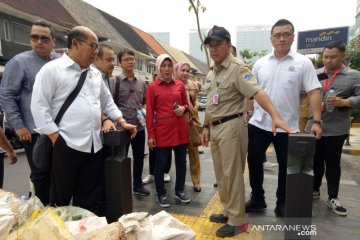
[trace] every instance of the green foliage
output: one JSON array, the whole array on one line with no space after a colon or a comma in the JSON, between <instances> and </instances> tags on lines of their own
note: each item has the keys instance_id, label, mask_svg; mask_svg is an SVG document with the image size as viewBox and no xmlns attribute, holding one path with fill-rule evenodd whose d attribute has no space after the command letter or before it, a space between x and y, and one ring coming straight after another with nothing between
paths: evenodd
<instances>
[{"instance_id":1,"label":"green foliage","mask_svg":"<svg viewBox=\"0 0 360 240\"><path fill-rule=\"evenodd\" d=\"M316 57L311 58L313 57L308 58L312 61L312 62L316 70L317 69L323 67L322 56L321 54Z\"/></svg>"},{"instance_id":2,"label":"green foliage","mask_svg":"<svg viewBox=\"0 0 360 240\"><path fill-rule=\"evenodd\" d=\"M267 54L267 50L263 50L259 52L253 51L247 50L249 49L243 49L245 50L240 50L239 53L244 62L250 66L252 68L256 60L266 55Z\"/></svg>"},{"instance_id":3,"label":"green foliage","mask_svg":"<svg viewBox=\"0 0 360 240\"><path fill-rule=\"evenodd\" d=\"M359 70L360 72L360 38L350 41L352 42L347 46L346 53L345 64L353 69ZM351 116L355 118L355 120L360 120L360 108L352 108L351 111Z\"/></svg>"},{"instance_id":4,"label":"green foliage","mask_svg":"<svg viewBox=\"0 0 360 240\"><path fill-rule=\"evenodd\" d=\"M350 44L347 46L346 53L345 65L346 65L352 68L360 71L360 38L359 38L352 40Z\"/></svg>"},{"instance_id":5,"label":"green foliage","mask_svg":"<svg viewBox=\"0 0 360 240\"><path fill-rule=\"evenodd\" d=\"M353 40L352 40L348 46L347 45L346 53L346 57L344 63L348 66L359 71L360 71L360 38L358 38ZM351 111L351 116L355 118L356 120L360 120L360 108L352 108Z\"/></svg>"}]
</instances>

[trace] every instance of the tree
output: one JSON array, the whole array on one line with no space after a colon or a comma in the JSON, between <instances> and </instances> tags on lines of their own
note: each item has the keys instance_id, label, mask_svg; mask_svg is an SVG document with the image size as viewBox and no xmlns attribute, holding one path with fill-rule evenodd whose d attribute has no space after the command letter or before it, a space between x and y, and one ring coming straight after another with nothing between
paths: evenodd
<instances>
[{"instance_id":1,"label":"tree","mask_svg":"<svg viewBox=\"0 0 360 240\"><path fill-rule=\"evenodd\" d=\"M205 51L207 62L208 67L210 68L210 60L208 51L206 45L203 44L204 40L204 37L202 32L201 31L199 15L200 12L203 12L202 13L206 11L206 7L201 4L200 1L201 0L189 0L190 5L189 6L188 11L189 9L189 13L192 9L194 11L196 18L198 32L201 43L201 47L200 45L202 51Z\"/></svg>"},{"instance_id":2,"label":"tree","mask_svg":"<svg viewBox=\"0 0 360 240\"><path fill-rule=\"evenodd\" d=\"M267 54L267 50L263 50L259 52L253 51L247 50L249 49L239 50L240 55L245 63L249 65L251 69L254 64L256 60L266 55Z\"/></svg>"},{"instance_id":3,"label":"tree","mask_svg":"<svg viewBox=\"0 0 360 240\"><path fill-rule=\"evenodd\" d=\"M349 45L347 46L346 53L346 57L344 63L348 66L359 71L360 71L360 37L356 38L358 39L353 39ZM351 111L351 116L355 118L355 120L359 121L360 119L360 108L352 108Z\"/></svg>"},{"instance_id":4,"label":"tree","mask_svg":"<svg viewBox=\"0 0 360 240\"><path fill-rule=\"evenodd\" d=\"M350 44L347 46L346 53L345 64L353 69L359 70L360 72L360 37L359 37L356 39L352 40Z\"/></svg>"}]
</instances>

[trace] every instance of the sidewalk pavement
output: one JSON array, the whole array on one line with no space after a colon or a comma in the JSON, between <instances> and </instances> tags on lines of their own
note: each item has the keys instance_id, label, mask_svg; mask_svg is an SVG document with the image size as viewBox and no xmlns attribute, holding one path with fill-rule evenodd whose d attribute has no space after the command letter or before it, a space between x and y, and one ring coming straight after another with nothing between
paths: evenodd
<instances>
[{"instance_id":1,"label":"sidewalk pavement","mask_svg":"<svg viewBox=\"0 0 360 240\"><path fill-rule=\"evenodd\" d=\"M343 153L347 154L356 155L360 155L360 126L355 126L353 125L350 130L349 145L345 142L343 149Z\"/></svg>"},{"instance_id":2,"label":"sidewalk pavement","mask_svg":"<svg viewBox=\"0 0 360 240\"><path fill-rule=\"evenodd\" d=\"M221 240L214 234L223 224L210 222L209 218L212 213L221 213L222 209L222 205L217 192L217 188L212 187L216 181L212 161L211 152L209 148L200 147L199 149L205 152L200 155L201 167L201 182L202 190L200 193L193 190L190 174L188 168L186 178L185 191L191 200L191 203L185 204L178 201L174 196L174 187L176 179L175 164L171 167L170 173L171 177L171 181L165 184L168 199L172 206L164 210L168 212L174 217L190 227L195 231L197 235L196 240ZM360 199L360 179L358 173L360 169L358 164L353 161L357 156L343 154L342 159L342 176L341 176L339 197L342 203L348 211L348 217L339 216L331 211L327 206L327 195L326 178L323 179L323 186L321 189L321 197L313 202L312 216L312 223L316 228L316 236L311 236L311 239L316 240L358 239L358 231L360 224L360 208L357 199ZM274 211L276 204L276 195L278 172L278 166L264 172L264 187L267 205L268 208L258 213L246 213L244 219L245 224L249 223L248 227L248 231L229 239L277 240L284 239L284 230L255 230L252 226L284 226L285 222L284 218L276 217ZM154 214L163 210L157 202L155 185L153 182L144 186L151 192L150 196L133 196L133 207L135 212L147 212ZM248 169L247 165L244 172L245 192L246 200L248 200L251 194L251 189L248 177ZM269 148L267 154L268 161L272 163L276 163L276 157L273 148ZM148 158L146 157L143 174L148 174ZM350 138L351 147L355 147L355 138ZM360 139L360 127L355 135Z\"/></svg>"}]
</instances>

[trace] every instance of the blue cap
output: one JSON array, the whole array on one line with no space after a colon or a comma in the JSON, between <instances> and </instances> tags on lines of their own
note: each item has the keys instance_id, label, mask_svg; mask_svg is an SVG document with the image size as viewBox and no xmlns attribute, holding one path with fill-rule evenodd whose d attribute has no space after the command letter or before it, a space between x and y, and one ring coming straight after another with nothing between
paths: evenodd
<instances>
[{"instance_id":1,"label":"blue cap","mask_svg":"<svg viewBox=\"0 0 360 240\"><path fill-rule=\"evenodd\" d=\"M208 44L211 40L219 41L228 40L226 41L231 41L231 37L229 32L223 27L221 27L214 25L212 29L209 31L207 36L204 41L204 44Z\"/></svg>"}]
</instances>

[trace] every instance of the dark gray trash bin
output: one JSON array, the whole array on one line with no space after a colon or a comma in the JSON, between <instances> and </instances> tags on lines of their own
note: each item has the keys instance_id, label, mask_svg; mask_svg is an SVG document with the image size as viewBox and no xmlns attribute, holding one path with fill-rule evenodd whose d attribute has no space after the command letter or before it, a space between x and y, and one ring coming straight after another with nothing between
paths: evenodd
<instances>
[{"instance_id":1,"label":"dark gray trash bin","mask_svg":"<svg viewBox=\"0 0 360 240\"><path fill-rule=\"evenodd\" d=\"M316 138L312 134L299 134L289 134L288 149L287 174L286 187L285 219L285 223L294 228L288 228L291 230L285 231L285 239L310 239L311 232L305 230L305 232L300 232L297 230L308 227L311 225L313 195L312 196L313 188L313 157L315 153L316 143ZM295 226L300 226L296 230Z\"/></svg>"},{"instance_id":2,"label":"dark gray trash bin","mask_svg":"<svg viewBox=\"0 0 360 240\"><path fill-rule=\"evenodd\" d=\"M115 130L103 134L104 144L108 148L109 154L105 161L105 171L106 193L107 202L106 206L106 216L109 223L117 221L123 214L131 213L133 209L132 204L132 194L131 171L131 159L126 157L126 146L130 140L130 132L126 130Z\"/></svg>"}]
</instances>

